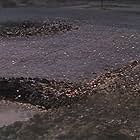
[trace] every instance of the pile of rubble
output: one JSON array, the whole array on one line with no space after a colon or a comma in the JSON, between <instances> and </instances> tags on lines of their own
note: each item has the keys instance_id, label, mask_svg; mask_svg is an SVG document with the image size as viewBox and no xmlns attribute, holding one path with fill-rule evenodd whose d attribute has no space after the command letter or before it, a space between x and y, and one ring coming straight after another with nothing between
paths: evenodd
<instances>
[{"instance_id":1,"label":"pile of rubble","mask_svg":"<svg viewBox=\"0 0 140 140\"><path fill-rule=\"evenodd\" d=\"M59 33L63 33L69 31L77 29L78 28L71 23L70 23L63 21L58 20L54 21L49 21L50 20L46 21L39 21L41 22L33 21L29 21L17 22L13 22L1 23L0 26L0 36L3 37L22 37L39 36L50 35Z\"/></svg>"},{"instance_id":2,"label":"pile of rubble","mask_svg":"<svg viewBox=\"0 0 140 140\"><path fill-rule=\"evenodd\" d=\"M46 113L42 113L41 115L35 115L33 118L26 122L17 122L11 125L0 128L0 139L4 140L13 139L18 140L31 139L38 140L67 139L75 140L79 139L86 140L84 139L103 140L139 140L140 136L140 62L135 61L116 70L109 71L93 80L87 82L81 83L75 83L56 81L49 81L45 79L30 79L20 78L16 79L12 78L12 79L1 78L0 83L0 95L1 99L23 102L27 102L33 105L38 105L43 107L49 109Z\"/></svg>"}]
</instances>

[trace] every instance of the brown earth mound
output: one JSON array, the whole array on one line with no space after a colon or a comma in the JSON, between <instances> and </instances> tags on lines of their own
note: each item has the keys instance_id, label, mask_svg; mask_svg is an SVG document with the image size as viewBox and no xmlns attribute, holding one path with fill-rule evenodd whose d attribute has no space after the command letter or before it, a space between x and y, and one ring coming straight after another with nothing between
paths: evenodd
<instances>
[{"instance_id":1,"label":"brown earth mound","mask_svg":"<svg viewBox=\"0 0 140 140\"><path fill-rule=\"evenodd\" d=\"M76 84L76 83L61 82L51 81L36 79L26 79L22 78L16 79L1 79L0 84L0 88L1 98L23 102L28 102L35 105L36 104L47 108L51 108L47 112L40 115L35 116L27 122L17 122L11 125L4 127L0 128L0 140L7 140L9 139L14 140L27 140L31 139L38 140L53 140L51 139L74 140L88 139L95 140L140 140L140 62L135 61L117 70L110 71L98 77L94 80L83 83ZM23 96L24 94L27 96L28 100ZM42 105L42 99L44 102Z\"/></svg>"}]
</instances>

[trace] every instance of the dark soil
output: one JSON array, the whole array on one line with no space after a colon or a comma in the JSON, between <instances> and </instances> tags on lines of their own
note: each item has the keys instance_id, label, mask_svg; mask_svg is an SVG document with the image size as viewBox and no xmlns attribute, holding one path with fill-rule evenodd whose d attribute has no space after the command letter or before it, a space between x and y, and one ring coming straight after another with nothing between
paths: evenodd
<instances>
[{"instance_id":1,"label":"dark soil","mask_svg":"<svg viewBox=\"0 0 140 140\"><path fill-rule=\"evenodd\" d=\"M41 36L53 34L59 33L63 33L71 30L76 29L76 27L70 23L68 23L64 21L51 21L47 20L49 21L41 21L39 22L35 21L31 21L15 22L11 22L1 23L0 26L0 36L3 37L22 37L39 36L37 35Z\"/></svg>"},{"instance_id":2,"label":"dark soil","mask_svg":"<svg viewBox=\"0 0 140 140\"><path fill-rule=\"evenodd\" d=\"M21 102L26 102L43 107L50 109L45 113L40 114L42 115L35 115L33 118L26 122L17 122L11 125L0 128L0 140L33 140L51 140L55 139L60 140L86 140L84 139L93 140L140 140L140 62L135 61L131 63L116 70L109 71L93 80L81 83L75 83L56 81L49 81L45 79L27 79L23 78L13 79L15 78L9 79L1 78L0 83L0 89L1 99L16 101Z\"/></svg>"},{"instance_id":3,"label":"dark soil","mask_svg":"<svg viewBox=\"0 0 140 140\"><path fill-rule=\"evenodd\" d=\"M46 109L51 108L57 108L64 105L68 105L78 101L79 99L84 98L84 97L81 85L67 82L58 82L54 80L50 81L45 79L41 79L35 78L36 79L26 78L10 78L12 79L1 78L0 81L0 98L5 100L16 101L25 103L29 103L33 105L37 105L44 108L45 107Z\"/></svg>"}]
</instances>

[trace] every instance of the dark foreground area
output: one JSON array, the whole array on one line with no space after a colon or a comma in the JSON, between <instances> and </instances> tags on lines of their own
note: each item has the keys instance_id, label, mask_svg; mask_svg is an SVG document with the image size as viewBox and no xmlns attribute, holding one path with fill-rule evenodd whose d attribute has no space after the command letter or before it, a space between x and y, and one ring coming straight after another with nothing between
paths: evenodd
<instances>
[{"instance_id":1,"label":"dark foreground area","mask_svg":"<svg viewBox=\"0 0 140 140\"><path fill-rule=\"evenodd\" d=\"M16 79L12 78L12 79L1 78L0 83L0 95L1 99L23 102L29 103L33 105L38 105L44 108L48 108L48 111L44 113L36 115L28 121L22 122L16 122L13 124L0 128L0 140L27 140L31 139L38 140L50 140L54 139L63 140L83 140L87 139L96 140L140 140L140 63L137 61L135 61L116 70L109 71L93 80L80 83L73 83L57 81L50 81L43 79L26 79L22 78Z\"/></svg>"}]
</instances>

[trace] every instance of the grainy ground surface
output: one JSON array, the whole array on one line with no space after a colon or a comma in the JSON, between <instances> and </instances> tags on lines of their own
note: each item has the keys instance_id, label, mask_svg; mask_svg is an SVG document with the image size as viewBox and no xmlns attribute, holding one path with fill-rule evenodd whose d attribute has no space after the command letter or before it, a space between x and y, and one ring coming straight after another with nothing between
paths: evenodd
<instances>
[{"instance_id":1,"label":"grainy ground surface","mask_svg":"<svg viewBox=\"0 0 140 140\"><path fill-rule=\"evenodd\" d=\"M56 109L50 109L45 113L39 114L41 115L36 115L27 122L17 122L11 125L4 127L0 128L0 138L3 140L20 140L26 140L30 139L39 140L44 140L48 139L50 140L54 139L61 140L65 139L68 140L81 140L89 139L96 140L139 140L140 136L140 72L140 66L139 62L135 62L114 71L109 71L95 79L85 83L82 83L74 89L72 85L68 88L68 84L64 87L64 83L56 84L48 84L42 83L45 87L40 94L46 94L48 99L56 96L56 88L59 94L73 98L73 96L77 96L80 99L75 102L69 102L69 106L64 106L66 105L61 103L66 100L64 98L60 98L57 96L59 101L55 100L53 104L61 105L63 106ZM47 100L47 104L52 102L52 100ZM39 97L37 101L43 100L44 99ZM84 100L80 97L85 94ZM31 99L34 96L30 96L31 101L36 98ZM7 86L9 89L13 87ZM8 91L5 90L5 95ZM20 97L22 99L22 93ZM33 95L33 89L32 92ZM15 95L13 91L14 96Z\"/></svg>"},{"instance_id":2,"label":"grainy ground surface","mask_svg":"<svg viewBox=\"0 0 140 140\"><path fill-rule=\"evenodd\" d=\"M1 11L0 16L2 21L13 20L34 19L40 18L45 20L49 17L54 20L59 17L59 19L64 19L68 22L72 22L74 25L79 27L79 29L75 31L71 31L64 34L54 35L43 37L20 38L4 39L0 39L0 72L2 77L22 77L44 77L52 79L66 79L75 81L87 78L91 78L95 77L95 73L99 73L105 69L109 69L117 65L124 64L132 60L138 60L140 57L140 28L139 24L140 18L139 14L133 13L111 11L109 10L79 9L72 8L44 9L28 8L26 9L6 9Z\"/></svg>"},{"instance_id":3,"label":"grainy ground surface","mask_svg":"<svg viewBox=\"0 0 140 140\"><path fill-rule=\"evenodd\" d=\"M4 80L5 86L1 85L1 95L7 93L6 99L10 100L11 96L13 101L27 102L36 105L41 104L49 109L50 105L41 100L37 100L37 98L45 100L45 98L36 93L32 87L34 84L34 80L29 84L25 78L25 84L20 84L16 85L22 78L15 81L6 79L10 77L41 77L49 79L66 80L72 81L69 84L72 89L75 81L78 83L72 92L75 95L82 87L82 92L79 93L86 93L91 95L83 101L78 94L78 99L70 100L66 97L60 96L57 101L57 94L54 96L50 96L51 101L55 101L57 110L51 109L46 113L36 116L28 122L19 122L0 129L0 139L5 140L24 140L35 139L39 140L54 139L83 139L104 140L133 139L138 140L140 132L139 118L140 113L139 106L139 85L139 71L139 62L124 68L120 71L113 71L112 74L108 73L98 78L93 83L93 79L102 72L106 72L110 69L120 67L132 60L140 60L140 25L139 27L140 19L139 12L134 12L103 10L80 7L71 7L67 8L62 8L49 9L43 8L37 8L1 9L0 14L1 22L13 21L34 20L40 19L43 20L65 20L65 23L71 23L76 26L78 30L72 30L68 32L41 37L32 36L28 38L24 37L0 38L0 71L1 77L7 77ZM24 120L30 118L30 114L28 117L28 110L20 108L18 104L16 107L11 109L14 110L17 106L18 112L14 111L15 118L11 119L9 116L5 122L12 123L16 120ZM42 84L40 90L44 90L48 93L56 93L64 95L63 88L67 89L63 84L58 82L58 89L50 83L50 88L46 88L46 85ZM29 101L30 98L21 98L24 93L24 88L26 95L33 95ZM2 102L8 117L10 112L10 108L7 109L6 105ZM81 85L80 81L86 81L92 81L87 84ZM12 92L11 94L5 90L7 86ZM22 117L18 117L22 112L26 113ZM68 107L71 104L76 102L78 103ZM31 108L31 117L34 113ZM36 107L36 112L41 113ZM68 104L62 101L69 101ZM1 120L1 127L4 123ZM68 106L66 107L59 107L64 105ZM10 107L15 106L11 103ZM71 94L71 90L67 92ZM3 117L2 111L0 114Z\"/></svg>"}]
</instances>

